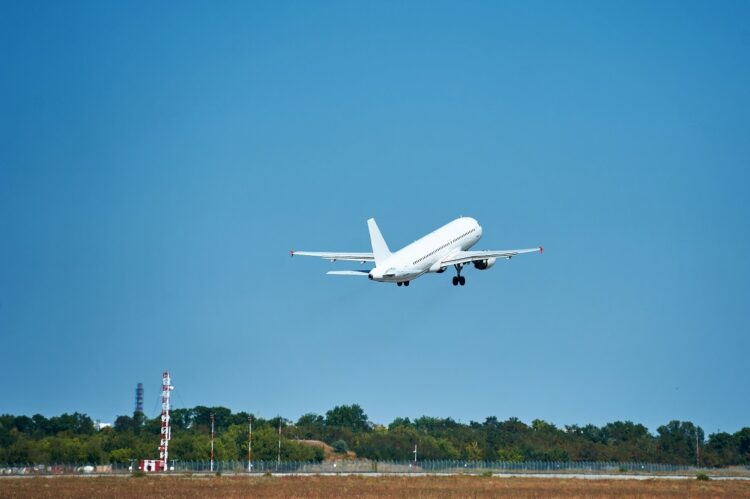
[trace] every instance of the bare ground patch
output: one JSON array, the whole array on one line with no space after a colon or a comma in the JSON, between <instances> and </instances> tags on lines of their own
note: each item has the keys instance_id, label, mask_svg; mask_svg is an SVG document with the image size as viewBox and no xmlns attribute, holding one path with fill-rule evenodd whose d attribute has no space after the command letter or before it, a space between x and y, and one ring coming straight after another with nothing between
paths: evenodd
<instances>
[{"instance_id":1,"label":"bare ground patch","mask_svg":"<svg viewBox=\"0 0 750 499\"><path fill-rule=\"evenodd\" d=\"M517 478L468 476L432 477L305 476L267 477L193 477L157 476L136 478L135 477L43 477L8 479L0 479L0 498L38 497L43 498L123 498L127 497L158 498L205 497L226 498L256 497L271 498L291 497L310 498L428 498L557 497L637 497L641 498L684 497L750 497L750 481L712 481L651 479L647 480L594 480L521 477Z\"/></svg>"}]
</instances>

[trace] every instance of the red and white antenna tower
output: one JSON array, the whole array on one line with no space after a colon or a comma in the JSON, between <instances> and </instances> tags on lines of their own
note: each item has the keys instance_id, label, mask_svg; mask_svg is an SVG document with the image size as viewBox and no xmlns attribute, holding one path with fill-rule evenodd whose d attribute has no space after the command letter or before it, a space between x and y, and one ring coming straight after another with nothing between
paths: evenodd
<instances>
[{"instance_id":1,"label":"red and white antenna tower","mask_svg":"<svg viewBox=\"0 0 750 499\"><path fill-rule=\"evenodd\" d=\"M171 379L168 371L163 373L162 390L161 399L162 403L161 422L161 437L159 450L160 452L160 459L163 463L163 470L168 470L168 447L171 437L170 414L169 416L170 406L170 392L174 388L171 384Z\"/></svg>"}]
</instances>

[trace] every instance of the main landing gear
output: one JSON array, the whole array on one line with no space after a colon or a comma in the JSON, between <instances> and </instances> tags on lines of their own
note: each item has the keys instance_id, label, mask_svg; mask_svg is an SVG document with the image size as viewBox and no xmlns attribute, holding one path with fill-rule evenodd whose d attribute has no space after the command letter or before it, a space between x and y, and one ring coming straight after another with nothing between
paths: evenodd
<instances>
[{"instance_id":1,"label":"main landing gear","mask_svg":"<svg viewBox=\"0 0 750 499\"><path fill-rule=\"evenodd\" d=\"M402 282L397 282L397 286L399 286L399 287L403 285L408 287L410 282L411 281L404 281Z\"/></svg>"},{"instance_id":2,"label":"main landing gear","mask_svg":"<svg viewBox=\"0 0 750 499\"><path fill-rule=\"evenodd\" d=\"M456 268L457 275L452 278L452 284L455 286L459 285L464 286L466 281L464 276L460 276L461 269L463 265L461 264L457 264L453 266Z\"/></svg>"}]
</instances>

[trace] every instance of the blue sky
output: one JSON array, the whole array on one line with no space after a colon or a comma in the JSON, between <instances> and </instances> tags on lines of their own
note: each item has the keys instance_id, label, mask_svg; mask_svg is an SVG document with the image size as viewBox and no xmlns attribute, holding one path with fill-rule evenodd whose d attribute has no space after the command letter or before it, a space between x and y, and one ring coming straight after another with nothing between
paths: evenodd
<instances>
[{"instance_id":1,"label":"blue sky","mask_svg":"<svg viewBox=\"0 0 750 499\"><path fill-rule=\"evenodd\" d=\"M105 421L132 411L136 382L146 386L146 412L155 415L161 370L173 372L176 406L222 405L268 417L326 411L337 404L359 403L375 423L424 414L480 421L489 416L545 419L559 425L634 420L654 429L672 419L691 420L710 432L748 427L747 355L750 350L750 264L746 257L750 212L750 34L747 2L465 2L193 3L23 2L0 6L0 377L0 412L50 415L78 410ZM391 248L399 247L460 215L477 217L485 231L477 249L545 246L545 253L499 263L488 272L467 271L467 287L453 288L449 274L427 276L404 288L324 275L349 265L289 257L288 249L369 251L366 219L375 216Z\"/></svg>"}]
</instances>

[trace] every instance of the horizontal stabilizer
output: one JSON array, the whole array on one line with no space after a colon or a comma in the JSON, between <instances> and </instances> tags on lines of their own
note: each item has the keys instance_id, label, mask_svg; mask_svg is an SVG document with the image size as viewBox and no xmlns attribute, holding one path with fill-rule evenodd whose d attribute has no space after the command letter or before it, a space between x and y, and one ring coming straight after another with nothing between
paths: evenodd
<instances>
[{"instance_id":1,"label":"horizontal stabilizer","mask_svg":"<svg viewBox=\"0 0 750 499\"><path fill-rule=\"evenodd\" d=\"M342 270L340 271L328 271L326 275L337 275L358 276L368 276L370 270Z\"/></svg>"},{"instance_id":2,"label":"horizontal stabilizer","mask_svg":"<svg viewBox=\"0 0 750 499\"><path fill-rule=\"evenodd\" d=\"M362 263L369 261L374 261L374 257L372 253L352 252L320 252L298 251L292 250L290 253L292 257L297 256L308 256L317 257L334 262L337 260L348 261L358 261Z\"/></svg>"}]
</instances>

